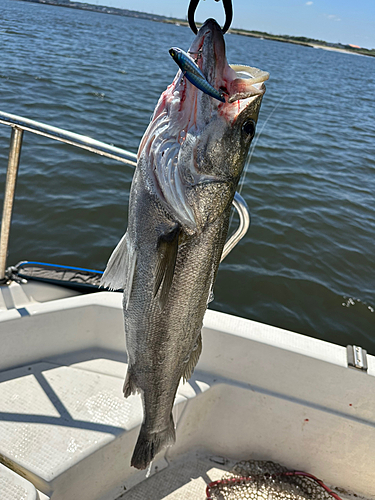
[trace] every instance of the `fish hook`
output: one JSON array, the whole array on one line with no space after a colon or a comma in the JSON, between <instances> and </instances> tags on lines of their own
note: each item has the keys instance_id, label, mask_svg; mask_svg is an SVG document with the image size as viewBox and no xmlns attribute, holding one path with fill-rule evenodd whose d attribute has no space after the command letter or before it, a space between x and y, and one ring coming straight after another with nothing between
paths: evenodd
<instances>
[{"instance_id":1,"label":"fish hook","mask_svg":"<svg viewBox=\"0 0 375 500\"><path fill-rule=\"evenodd\" d=\"M224 35L227 32L231 24L233 16L232 0L222 0L226 18L224 26L222 29ZM195 12L199 2L199 0L190 0L188 11L188 19L189 25L194 34L197 34L198 31L195 22L194 18ZM219 0L215 0L216 2L221 1Z\"/></svg>"}]
</instances>

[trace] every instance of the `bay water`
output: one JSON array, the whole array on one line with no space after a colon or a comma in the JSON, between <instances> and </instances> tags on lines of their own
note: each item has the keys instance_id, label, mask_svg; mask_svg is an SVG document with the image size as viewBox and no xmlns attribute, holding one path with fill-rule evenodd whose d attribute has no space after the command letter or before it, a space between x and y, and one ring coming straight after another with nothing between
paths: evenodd
<instances>
[{"instance_id":1,"label":"bay water","mask_svg":"<svg viewBox=\"0 0 375 500\"><path fill-rule=\"evenodd\" d=\"M261 133L255 144L240 191L251 211L252 225L246 236L220 266L211 308L291 330L342 345L357 343L375 355L375 198L375 59L366 57L235 35L226 34L229 63L254 66L270 72L257 130ZM160 94L172 80L177 68L167 51L172 45L187 49L194 37L189 28L139 19L12 0L0 0L0 109L91 137L136 152ZM21 260L34 260L103 270L112 250L126 230L128 194L133 173L131 167L25 132L11 234L8 263L14 264ZM10 132L8 127L0 125L0 194L4 187Z\"/></svg>"}]
</instances>

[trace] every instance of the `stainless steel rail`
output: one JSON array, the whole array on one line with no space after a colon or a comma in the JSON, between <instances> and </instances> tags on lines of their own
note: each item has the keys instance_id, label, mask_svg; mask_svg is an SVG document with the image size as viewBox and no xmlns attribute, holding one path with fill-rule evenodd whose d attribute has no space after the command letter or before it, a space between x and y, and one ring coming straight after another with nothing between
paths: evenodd
<instances>
[{"instance_id":1,"label":"stainless steel rail","mask_svg":"<svg viewBox=\"0 0 375 500\"><path fill-rule=\"evenodd\" d=\"M233 201L233 207L237 210L239 217L239 225L237 229L230 237L226 242L223 250L220 262L222 262L225 258L233 249L237 244L245 235L250 225L250 214L249 210L245 201L240 194L236 191Z\"/></svg>"},{"instance_id":2,"label":"stainless steel rail","mask_svg":"<svg viewBox=\"0 0 375 500\"><path fill-rule=\"evenodd\" d=\"M6 264L13 207L23 136L24 131L43 136L78 147L103 156L117 160L134 168L137 163L137 155L128 151L107 144L88 137L22 117L0 111L0 123L12 127L7 171L0 239L0 282L6 281ZM236 193L233 204L239 214L241 224L225 244L221 260L223 260L246 233L249 226L250 220L246 203L240 195Z\"/></svg>"},{"instance_id":3,"label":"stainless steel rail","mask_svg":"<svg viewBox=\"0 0 375 500\"><path fill-rule=\"evenodd\" d=\"M5 278L5 274L7 254L9 240L11 221L15 191L18 172L23 134L23 130L18 128L13 128L11 134L10 150L9 152L7 173L5 187L3 210L0 239L0 281Z\"/></svg>"},{"instance_id":4,"label":"stainless steel rail","mask_svg":"<svg viewBox=\"0 0 375 500\"><path fill-rule=\"evenodd\" d=\"M69 131L54 127L35 121L24 118L16 115L0 112L0 123L37 134L81 148L85 149L100 155L115 159L131 166L135 168L137 160L137 155L117 147L111 146L103 142L95 140L89 137L73 133Z\"/></svg>"}]
</instances>

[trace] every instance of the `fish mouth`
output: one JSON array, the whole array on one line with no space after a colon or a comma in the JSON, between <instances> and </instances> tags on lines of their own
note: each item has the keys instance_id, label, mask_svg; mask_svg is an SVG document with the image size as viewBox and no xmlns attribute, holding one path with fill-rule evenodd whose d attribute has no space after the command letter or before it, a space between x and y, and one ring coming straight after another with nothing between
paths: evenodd
<instances>
[{"instance_id":1,"label":"fish mouth","mask_svg":"<svg viewBox=\"0 0 375 500\"><path fill-rule=\"evenodd\" d=\"M248 108L252 118L256 121L261 99L265 90L264 81L268 79L268 73L248 66L230 66L227 61L225 51L225 44L221 27L212 19L208 19L201 27L189 50L190 54L210 85L224 95L224 103L205 93L184 77L183 71L179 70L173 81L161 95L149 125L139 146L138 157L143 170L151 180L149 188L183 227L186 232L190 234L197 230L199 217L189 201L189 191L192 187L218 181L216 175L202 170L197 150L202 149L210 138L210 131L216 130L219 138L228 129L243 121L240 116L243 111Z\"/></svg>"},{"instance_id":2,"label":"fish mouth","mask_svg":"<svg viewBox=\"0 0 375 500\"><path fill-rule=\"evenodd\" d=\"M223 34L221 29L217 22L213 19L208 19L202 26L199 31L189 50L190 55L194 58L197 64L205 76L209 84L223 93L226 102L221 105L216 103L217 106L222 109L233 103L259 95L263 95L265 91L264 83L269 77L269 73L253 67L241 65L229 65L226 58L225 44Z\"/></svg>"}]
</instances>

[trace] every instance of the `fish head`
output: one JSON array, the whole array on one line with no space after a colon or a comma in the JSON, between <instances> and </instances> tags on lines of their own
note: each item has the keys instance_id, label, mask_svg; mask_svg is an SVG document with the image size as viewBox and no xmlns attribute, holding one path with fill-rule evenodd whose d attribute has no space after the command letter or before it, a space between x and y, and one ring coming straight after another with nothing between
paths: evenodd
<instances>
[{"instance_id":1,"label":"fish head","mask_svg":"<svg viewBox=\"0 0 375 500\"><path fill-rule=\"evenodd\" d=\"M255 134L256 125L263 95L265 91L264 81L268 79L269 73L247 66L230 66L227 61L224 38L220 27L214 19L208 19L201 27L189 50L190 55L196 58L196 62L209 83L215 88L221 91L225 98L224 104L196 89L189 89L193 94L195 99L196 119L196 126L200 133L200 139L196 144L197 169L201 172L211 173L213 175L225 175L235 178L239 177L243 168L251 142Z\"/></svg>"},{"instance_id":2,"label":"fish head","mask_svg":"<svg viewBox=\"0 0 375 500\"><path fill-rule=\"evenodd\" d=\"M191 83L180 69L172 83L161 95L150 124L141 142L138 154L139 160L148 164L148 173L156 181L152 184L157 187L159 197L182 225L193 228L197 226L197 215L203 211L196 207L193 192L198 192L197 186L210 183L226 183L231 185L230 191L232 198L244 166L251 141L254 137L256 124L263 95L265 91L264 81L269 77L268 73L246 66L230 66L226 58L224 37L221 29L215 20L209 19L201 27L188 52L209 84L224 95L224 103L210 96Z\"/></svg>"}]
</instances>

